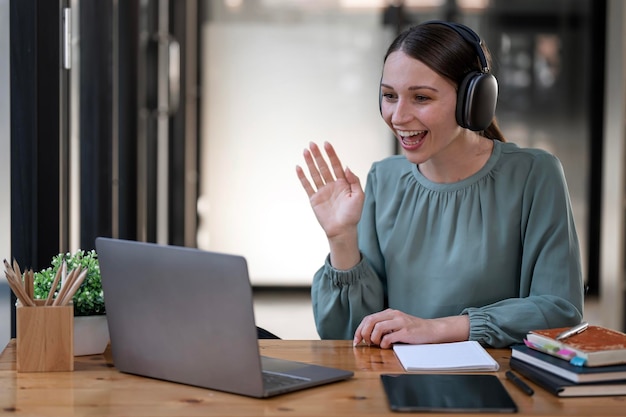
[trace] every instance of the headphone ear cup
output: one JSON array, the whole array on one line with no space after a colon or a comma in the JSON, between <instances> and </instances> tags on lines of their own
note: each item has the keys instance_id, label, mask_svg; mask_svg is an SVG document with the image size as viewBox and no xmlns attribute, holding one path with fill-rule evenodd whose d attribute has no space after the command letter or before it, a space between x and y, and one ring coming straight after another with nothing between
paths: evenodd
<instances>
[{"instance_id":1,"label":"headphone ear cup","mask_svg":"<svg viewBox=\"0 0 626 417\"><path fill-rule=\"evenodd\" d=\"M459 85L456 110L456 119L459 126L475 131L481 131L486 129L491 124L494 117L497 102L498 88L497 81L492 74L475 71L467 74Z\"/></svg>"}]
</instances>

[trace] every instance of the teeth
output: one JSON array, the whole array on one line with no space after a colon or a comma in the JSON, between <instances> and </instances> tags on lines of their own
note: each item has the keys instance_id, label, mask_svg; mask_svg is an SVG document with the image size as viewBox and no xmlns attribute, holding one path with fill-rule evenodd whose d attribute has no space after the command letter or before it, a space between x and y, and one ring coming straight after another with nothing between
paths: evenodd
<instances>
[{"instance_id":1,"label":"teeth","mask_svg":"<svg viewBox=\"0 0 626 417\"><path fill-rule=\"evenodd\" d=\"M423 135L427 132L426 130L412 131L398 131L397 132L401 139L403 143L407 146L414 146L418 144L423 139Z\"/></svg>"},{"instance_id":2,"label":"teeth","mask_svg":"<svg viewBox=\"0 0 626 417\"><path fill-rule=\"evenodd\" d=\"M402 137L408 137L418 135L426 131L401 131L397 130L398 134Z\"/></svg>"}]
</instances>

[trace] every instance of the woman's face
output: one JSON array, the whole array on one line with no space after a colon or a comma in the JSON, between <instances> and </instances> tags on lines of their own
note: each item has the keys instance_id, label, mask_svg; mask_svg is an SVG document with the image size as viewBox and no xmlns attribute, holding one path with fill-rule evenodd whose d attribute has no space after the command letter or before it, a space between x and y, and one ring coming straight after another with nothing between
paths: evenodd
<instances>
[{"instance_id":1,"label":"woman's face","mask_svg":"<svg viewBox=\"0 0 626 417\"><path fill-rule=\"evenodd\" d=\"M435 161L444 157L454 149L450 146L465 131L456 122L455 115L457 92L454 84L449 80L441 76L420 61L413 58L400 51L389 54L384 65L381 86L382 99L381 110L383 118L398 140L408 160L418 165L430 160Z\"/></svg>"}]
</instances>

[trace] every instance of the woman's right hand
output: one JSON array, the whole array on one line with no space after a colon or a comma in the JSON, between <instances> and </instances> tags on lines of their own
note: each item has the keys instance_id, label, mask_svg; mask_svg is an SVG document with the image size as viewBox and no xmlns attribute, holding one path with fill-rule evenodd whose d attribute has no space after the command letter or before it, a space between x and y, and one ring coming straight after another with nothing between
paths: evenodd
<instances>
[{"instance_id":1,"label":"woman's right hand","mask_svg":"<svg viewBox=\"0 0 626 417\"><path fill-rule=\"evenodd\" d=\"M324 150L330 163L330 168L319 147L314 143L310 143L309 148L304 150L303 154L312 182L311 184L304 171L300 166L296 167L297 175L309 198L312 207L318 221L322 227L332 245L333 240L343 240L348 237L352 240L356 240L356 226L360 219L364 200L364 193L358 177L348 168L344 169L334 149L330 143L324 142Z\"/></svg>"}]
</instances>

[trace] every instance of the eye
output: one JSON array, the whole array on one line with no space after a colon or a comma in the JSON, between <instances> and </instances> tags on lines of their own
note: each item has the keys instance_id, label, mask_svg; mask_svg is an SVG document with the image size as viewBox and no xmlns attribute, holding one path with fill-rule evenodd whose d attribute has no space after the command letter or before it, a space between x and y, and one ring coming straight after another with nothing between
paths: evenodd
<instances>
[{"instance_id":1,"label":"eye","mask_svg":"<svg viewBox=\"0 0 626 417\"><path fill-rule=\"evenodd\" d=\"M430 98L426 96L422 95L416 95L415 97L415 101L420 102L424 102L430 100Z\"/></svg>"},{"instance_id":2,"label":"eye","mask_svg":"<svg viewBox=\"0 0 626 417\"><path fill-rule=\"evenodd\" d=\"M387 101L391 101L395 99L396 97L396 95L392 93L382 93L382 97Z\"/></svg>"}]
</instances>

